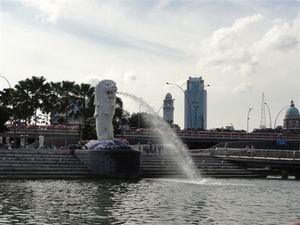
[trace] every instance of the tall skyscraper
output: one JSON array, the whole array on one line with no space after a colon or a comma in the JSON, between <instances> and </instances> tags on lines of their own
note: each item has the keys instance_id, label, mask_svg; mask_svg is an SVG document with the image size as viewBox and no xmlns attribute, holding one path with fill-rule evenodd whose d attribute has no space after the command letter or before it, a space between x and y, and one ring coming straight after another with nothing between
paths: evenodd
<instances>
[{"instance_id":1,"label":"tall skyscraper","mask_svg":"<svg viewBox=\"0 0 300 225\"><path fill-rule=\"evenodd\" d=\"M207 129L207 91L203 89L205 87L203 78L201 77L189 77L189 80L187 80L187 90L185 90L185 116L184 127L188 129Z\"/></svg>"}]
</instances>

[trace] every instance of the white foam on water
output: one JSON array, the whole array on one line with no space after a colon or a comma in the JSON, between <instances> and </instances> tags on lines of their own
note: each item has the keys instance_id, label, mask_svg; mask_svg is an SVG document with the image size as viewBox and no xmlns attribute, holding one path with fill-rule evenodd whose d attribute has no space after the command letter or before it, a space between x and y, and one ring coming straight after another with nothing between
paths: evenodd
<instances>
[{"instance_id":1,"label":"white foam on water","mask_svg":"<svg viewBox=\"0 0 300 225\"><path fill-rule=\"evenodd\" d=\"M237 183L227 182L215 181L214 179L208 178L189 179L182 179L164 178L156 178L152 179L146 179L149 180L157 181L170 182L181 183L197 185L201 185L218 186L255 186L254 184L248 183Z\"/></svg>"}]
</instances>

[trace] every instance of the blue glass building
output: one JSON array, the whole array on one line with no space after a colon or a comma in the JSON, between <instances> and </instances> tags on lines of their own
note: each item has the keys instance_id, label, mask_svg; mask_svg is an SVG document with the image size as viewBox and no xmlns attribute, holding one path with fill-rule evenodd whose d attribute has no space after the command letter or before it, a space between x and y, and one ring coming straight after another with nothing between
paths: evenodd
<instances>
[{"instance_id":1,"label":"blue glass building","mask_svg":"<svg viewBox=\"0 0 300 225\"><path fill-rule=\"evenodd\" d=\"M207 91L203 89L205 87L203 78L201 77L189 77L189 80L187 80L187 90L185 90L185 116L184 127L187 129L207 129Z\"/></svg>"}]
</instances>

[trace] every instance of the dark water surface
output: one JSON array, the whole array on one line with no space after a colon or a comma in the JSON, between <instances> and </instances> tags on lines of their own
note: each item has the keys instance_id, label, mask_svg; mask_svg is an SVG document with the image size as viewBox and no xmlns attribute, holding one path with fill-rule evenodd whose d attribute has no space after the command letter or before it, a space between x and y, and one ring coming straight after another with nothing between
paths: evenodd
<instances>
[{"instance_id":1,"label":"dark water surface","mask_svg":"<svg viewBox=\"0 0 300 225\"><path fill-rule=\"evenodd\" d=\"M212 179L186 180L158 179L148 180L144 179L135 181L99 180L16 180L0 180L0 224L137 224L153 224L157 225L174 224L268 224L289 224L296 221L300 221L300 182L293 180L255 179Z\"/></svg>"}]
</instances>

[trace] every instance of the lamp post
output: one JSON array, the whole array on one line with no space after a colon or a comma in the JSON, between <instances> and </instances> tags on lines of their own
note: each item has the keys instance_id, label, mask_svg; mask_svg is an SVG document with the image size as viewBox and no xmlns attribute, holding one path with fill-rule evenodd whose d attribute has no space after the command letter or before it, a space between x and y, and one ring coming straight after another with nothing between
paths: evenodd
<instances>
[{"instance_id":1,"label":"lamp post","mask_svg":"<svg viewBox=\"0 0 300 225\"><path fill-rule=\"evenodd\" d=\"M234 129L234 127L233 123L230 123L231 127L232 127L231 130L232 132Z\"/></svg>"},{"instance_id":2,"label":"lamp post","mask_svg":"<svg viewBox=\"0 0 300 225\"><path fill-rule=\"evenodd\" d=\"M139 106L138 120L138 130L140 126L140 109L142 105L141 103ZM144 98L140 97L141 100L144 100L142 99Z\"/></svg>"},{"instance_id":3,"label":"lamp post","mask_svg":"<svg viewBox=\"0 0 300 225\"><path fill-rule=\"evenodd\" d=\"M25 116L24 123L25 121L24 128L24 135L19 136L22 137L24 137L24 142L22 146L22 148L26 149L27 145L27 136L28 138L27 131L27 123L28 119L27 115L28 111L28 109L26 106L25 112ZM25 104L27 107L28 103L28 99L23 100L25 101L19 102L18 103L16 107L16 108L23 107Z\"/></svg>"},{"instance_id":4,"label":"lamp post","mask_svg":"<svg viewBox=\"0 0 300 225\"><path fill-rule=\"evenodd\" d=\"M205 87L209 87L211 85L207 84L209 85L203 86L202 87L199 93L198 94L197 98L195 102L193 102L194 104L195 112L195 116L194 127L196 131L197 128L197 114L198 108L199 106L195 104L200 103L198 102L200 95L204 89ZM204 123L202 123L202 127L203 129L203 124ZM203 119L202 120L202 121L203 122ZM203 115L202 117L203 118Z\"/></svg>"},{"instance_id":5,"label":"lamp post","mask_svg":"<svg viewBox=\"0 0 300 225\"><path fill-rule=\"evenodd\" d=\"M253 108L249 108L247 116L247 132L248 134L249 122L249 115L251 111Z\"/></svg>"},{"instance_id":6,"label":"lamp post","mask_svg":"<svg viewBox=\"0 0 300 225\"><path fill-rule=\"evenodd\" d=\"M10 84L10 83L7 78L1 75L0 76L0 77L4 78L7 82L11 90L11 88L12 88Z\"/></svg>"},{"instance_id":7,"label":"lamp post","mask_svg":"<svg viewBox=\"0 0 300 225\"><path fill-rule=\"evenodd\" d=\"M15 122L14 107L12 109L13 122L14 132L13 137L14 143L14 147L16 147L16 131ZM4 78L8 84L10 89L12 89L11 85L7 78L1 75L0 76L0 77Z\"/></svg>"},{"instance_id":8,"label":"lamp post","mask_svg":"<svg viewBox=\"0 0 300 225\"><path fill-rule=\"evenodd\" d=\"M192 125L191 110L190 102L188 98L188 97L185 92L179 85L172 83L166 82L166 84L171 85L173 85L177 87L183 92L188 103L190 118L190 125L192 129Z\"/></svg>"},{"instance_id":9,"label":"lamp post","mask_svg":"<svg viewBox=\"0 0 300 225\"><path fill-rule=\"evenodd\" d=\"M288 106L283 107L279 112L276 117L274 124L274 129L276 129L276 125L277 119L280 113L286 108L290 106L291 105L286 105Z\"/></svg>"},{"instance_id":10,"label":"lamp post","mask_svg":"<svg viewBox=\"0 0 300 225\"><path fill-rule=\"evenodd\" d=\"M271 115L269 107L267 103L263 103L267 106L268 109L270 121L270 129L272 129L272 122Z\"/></svg>"}]
</instances>

